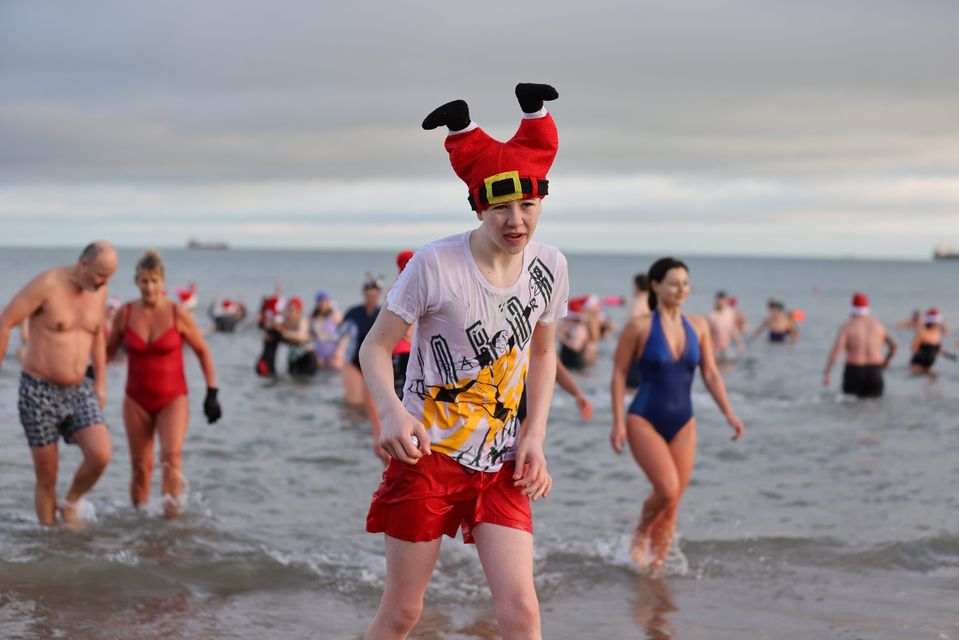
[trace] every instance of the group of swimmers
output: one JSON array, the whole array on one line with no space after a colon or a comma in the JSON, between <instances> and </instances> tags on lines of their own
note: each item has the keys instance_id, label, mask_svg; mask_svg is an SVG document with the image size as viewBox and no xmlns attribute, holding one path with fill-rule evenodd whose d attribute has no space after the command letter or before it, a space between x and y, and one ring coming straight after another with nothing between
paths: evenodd
<instances>
[{"instance_id":1,"label":"group of swimmers","mask_svg":"<svg viewBox=\"0 0 959 640\"><path fill-rule=\"evenodd\" d=\"M566 257L556 248L533 240L550 182L545 178L558 148L557 128L543 103L559 96L550 85L522 83L514 88L523 116L515 137L503 144L472 123L467 102L458 99L434 109L423 122L423 129L447 128L445 146L455 173L466 183L478 226L398 256L398 278L380 307L381 280L370 276L363 284L364 301L338 318L327 295L317 295L311 323L297 297L281 305L279 292L264 301L258 321L264 346L255 368L260 375L274 375L277 346L290 346L291 373L305 376L312 367L341 365L348 400L365 406L373 424L373 449L385 463L381 484L372 496L366 529L384 535L387 572L383 597L365 638L405 638L417 624L443 537L462 531L463 542L476 545L493 600L496 619L504 638L540 638L540 614L534 581L531 503L548 496L553 488L543 444L555 384L575 395L584 421L593 409L557 356L557 344L593 349L605 332L595 300L583 300L578 319L586 333L570 326L561 342L558 329L570 305ZM20 387L20 418L36 463L36 510L41 523L54 523L58 504L63 521L76 521L75 502L94 485L109 460L110 444L101 412L106 400L104 364L122 342L128 351L128 377L123 413L134 466L130 497L136 506L148 499L154 440L159 438L168 517L177 515L181 450L189 412L180 345L189 344L199 358L208 389L203 408L210 423L221 417L214 362L191 314L162 295L163 267L156 252L148 252L138 263L134 275L141 296L116 309L109 338L104 334L106 284L118 266L116 251L102 240L86 248L75 265L44 272L14 297L0 316L0 352L4 352L11 329L26 318L31 330ZM667 256L655 261L638 282L633 312L618 336L610 385L613 420L609 443L617 454L628 448L650 482L651 492L642 505L629 552L638 566L661 573L674 536L678 508L693 471L697 437L691 390L696 368L737 441L745 431L728 398L715 354L734 343L744 350L745 319L723 294L707 318L683 312L690 290L690 269L680 260ZM833 356L845 349L848 367L871 366L886 336L860 311L839 331ZM56 502L57 441L78 443L85 456L64 502ZM760 329L772 336L791 333L783 304L775 303ZM348 355L341 351L348 341L357 347ZM627 406L626 389L639 387ZM320 335L329 344L316 353ZM83 376L92 357L92 379Z\"/></svg>"},{"instance_id":2,"label":"group of swimmers","mask_svg":"<svg viewBox=\"0 0 959 640\"><path fill-rule=\"evenodd\" d=\"M124 346L128 370L122 413L131 456L130 497L135 508L149 501L155 442L159 441L162 481L163 510L166 517L176 517L182 507L182 449L189 422L189 405L183 361L183 345L188 345L198 357L206 383L203 411L210 424L221 417L215 366L211 353L191 312L164 295L164 265L157 251L148 251L137 263L133 279L140 292L139 298L125 303L107 305L107 283L118 266L118 255L110 243L98 240L85 248L75 264L42 272L16 294L0 314L0 354L5 353L11 330L26 321L29 335L22 361L18 410L33 460L36 478L34 504L39 522L78 524L77 502L99 479L111 458L112 446L103 415L107 397L105 365ZM63 500L56 497L59 439L79 446L84 457Z\"/></svg>"}]
</instances>

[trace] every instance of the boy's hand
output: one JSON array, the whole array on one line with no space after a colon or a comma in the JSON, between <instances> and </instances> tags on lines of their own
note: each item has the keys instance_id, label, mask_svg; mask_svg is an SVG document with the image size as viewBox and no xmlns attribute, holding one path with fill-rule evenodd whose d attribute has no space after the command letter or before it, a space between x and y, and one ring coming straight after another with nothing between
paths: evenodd
<instances>
[{"instance_id":1,"label":"boy's hand","mask_svg":"<svg viewBox=\"0 0 959 640\"><path fill-rule=\"evenodd\" d=\"M379 443L389 456L408 464L415 464L422 456L431 454L429 437L421 423L417 420L404 409L394 413L384 415Z\"/></svg>"},{"instance_id":2,"label":"boy's hand","mask_svg":"<svg viewBox=\"0 0 959 640\"><path fill-rule=\"evenodd\" d=\"M546 498L551 490L552 479L547 470L547 464L541 443L532 439L521 438L516 450L515 469L513 476L514 486L521 487L521 493L530 496L535 503L540 497Z\"/></svg>"}]
</instances>

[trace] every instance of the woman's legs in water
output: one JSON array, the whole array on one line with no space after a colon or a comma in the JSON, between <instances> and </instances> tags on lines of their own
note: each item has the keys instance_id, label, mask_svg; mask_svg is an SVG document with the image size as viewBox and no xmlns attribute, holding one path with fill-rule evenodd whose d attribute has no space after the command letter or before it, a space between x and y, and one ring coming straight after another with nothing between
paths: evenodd
<instances>
[{"instance_id":1,"label":"woman's legs in water","mask_svg":"<svg viewBox=\"0 0 959 640\"><path fill-rule=\"evenodd\" d=\"M627 417L627 436L634 457L652 484L652 493L644 503L641 517L631 545L631 556L636 564L643 567L653 564L659 569L668 552L680 500L690 477L695 457L695 418L691 419L668 444L647 420L631 413ZM654 561L649 556L651 542L656 557Z\"/></svg>"},{"instance_id":2,"label":"woman's legs in water","mask_svg":"<svg viewBox=\"0 0 959 640\"><path fill-rule=\"evenodd\" d=\"M679 504L689 482L694 464L696 448L696 438L695 419L693 419L668 443L679 478L679 498L673 506L664 510L653 522L650 531L653 559L651 567L655 572L661 570L673 541Z\"/></svg>"},{"instance_id":3,"label":"woman's legs in water","mask_svg":"<svg viewBox=\"0 0 959 640\"><path fill-rule=\"evenodd\" d=\"M187 430L189 415L188 396L183 395L170 402L154 417L129 397L124 398L123 415L131 456L132 474L130 488L131 500L135 508L148 502L150 496L152 473L154 465L154 434L159 433L163 469L162 494L177 499L181 493L182 477L182 446ZM163 506L167 517L175 517L180 509L176 500Z\"/></svg>"},{"instance_id":4,"label":"woman's legs in water","mask_svg":"<svg viewBox=\"0 0 959 640\"><path fill-rule=\"evenodd\" d=\"M181 395L167 404L156 416L156 429L160 445L160 456L162 468L162 490L164 514L166 518L173 518L179 515L183 481L182 468L182 450L189 424L189 400L187 395Z\"/></svg>"},{"instance_id":5,"label":"woman's legs in water","mask_svg":"<svg viewBox=\"0 0 959 640\"><path fill-rule=\"evenodd\" d=\"M138 507L144 504L149 500L151 479L154 462L153 453L153 442L155 426L154 418L143 408L129 397L125 395L123 403L123 418L130 451L132 473L130 487L131 500L134 507Z\"/></svg>"}]
</instances>

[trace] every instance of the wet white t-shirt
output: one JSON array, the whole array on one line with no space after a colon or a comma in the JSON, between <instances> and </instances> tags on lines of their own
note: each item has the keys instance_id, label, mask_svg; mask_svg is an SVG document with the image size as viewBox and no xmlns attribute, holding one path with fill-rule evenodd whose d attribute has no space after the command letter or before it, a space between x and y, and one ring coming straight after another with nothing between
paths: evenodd
<instances>
[{"instance_id":1,"label":"wet white t-shirt","mask_svg":"<svg viewBox=\"0 0 959 640\"><path fill-rule=\"evenodd\" d=\"M406 410L420 419L430 437L432 450L443 453L467 467L483 471L497 471L505 461L513 459L518 426L516 413L525 384L532 332L537 323L547 325L566 315L568 298L567 258L556 248L530 240L524 251L524 267L515 285L501 290L491 285L477 268L469 246L470 231L430 243L417 251L387 296L387 308L408 322L416 325L403 399Z\"/></svg>"}]
</instances>

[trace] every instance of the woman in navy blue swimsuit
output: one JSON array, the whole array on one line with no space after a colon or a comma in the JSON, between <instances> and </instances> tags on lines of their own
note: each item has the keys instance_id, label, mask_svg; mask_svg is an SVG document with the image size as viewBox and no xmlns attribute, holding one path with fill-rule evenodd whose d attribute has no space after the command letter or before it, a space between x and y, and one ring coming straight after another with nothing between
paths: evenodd
<instances>
[{"instance_id":1,"label":"woman in navy blue swimsuit","mask_svg":"<svg viewBox=\"0 0 959 640\"><path fill-rule=\"evenodd\" d=\"M696 424L691 401L691 387L696 367L700 366L703 381L734 431L733 441L743 434L743 425L731 408L720 373L715 363L708 325L704 317L683 315L680 310L689 293L688 269L684 263L673 258L662 258L654 263L648 273L650 285L649 304L652 314L634 319L624 327L616 349L611 387L614 423L611 435L612 448L619 454L628 440L634 457L652 484L652 493L643 505L642 514L631 545L631 555L636 565L660 572L672 542L679 503L690 478L695 458ZM638 358L642 383L624 417L625 382L630 366Z\"/></svg>"}]
</instances>

